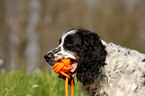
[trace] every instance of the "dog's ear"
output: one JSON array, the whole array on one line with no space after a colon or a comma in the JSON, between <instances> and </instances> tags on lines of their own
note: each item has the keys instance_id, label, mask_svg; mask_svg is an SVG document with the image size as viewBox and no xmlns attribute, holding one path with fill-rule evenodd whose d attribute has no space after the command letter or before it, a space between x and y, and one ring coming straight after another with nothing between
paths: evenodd
<instances>
[{"instance_id":1,"label":"dog's ear","mask_svg":"<svg viewBox=\"0 0 145 96\"><path fill-rule=\"evenodd\" d=\"M84 85L88 84L93 83L94 79L97 78L97 77L100 73L100 68L105 65L106 54L105 47L101 42L100 37L95 33L88 31L85 30L84 32L80 32L79 34L81 38L81 46L78 56L80 57L78 62L77 73L77 79L81 81Z\"/></svg>"}]
</instances>

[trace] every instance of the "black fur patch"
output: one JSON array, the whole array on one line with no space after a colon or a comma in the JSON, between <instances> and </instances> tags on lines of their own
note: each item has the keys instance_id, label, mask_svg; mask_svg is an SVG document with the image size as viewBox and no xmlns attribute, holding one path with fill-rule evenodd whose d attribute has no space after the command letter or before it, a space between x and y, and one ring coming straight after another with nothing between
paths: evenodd
<instances>
[{"instance_id":1,"label":"black fur patch","mask_svg":"<svg viewBox=\"0 0 145 96\"><path fill-rule=\"evenodd\" d=\"M77 35L75 39L77 39L81 40L81 44L76 48L78 53L79 58L77 70L77 79L83 83L83 85L87 85L94 82L94 79L98 77L96 76L99 76L100 72L100 68L105 65L105 61L107 53L105 50L105 46L102 43L99 36L95 33L91 32L87 30L82 29L78 29L76 35Z\"/></svg>"},{"instance_id":2,"label":"black fur patch","mask_svg":"<svg viewBox=\"0 0 145 96\"><path fill-rule=\"evenodd\" d=\"M145 58L141 61L144 62L145 62Z\"/></svg>"}]
</instances>

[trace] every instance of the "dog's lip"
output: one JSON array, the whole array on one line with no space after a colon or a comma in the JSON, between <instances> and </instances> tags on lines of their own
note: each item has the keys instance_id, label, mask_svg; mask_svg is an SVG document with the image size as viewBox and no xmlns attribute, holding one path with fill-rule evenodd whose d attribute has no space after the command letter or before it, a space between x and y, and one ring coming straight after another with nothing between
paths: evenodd
<instances>
[{"instance_id":1,"label":"dog's lip","mask_svg":"<svg viewBox=\"0 0 145 96\"><path fill-rule=\"evenodd\" d=\"M71 68L70 72L73 73L76 71L78 65L79 64L75 61L71 63Z\"/></svg>"},{"instance_id":2,"label":"dog's lip","mask_svg":"<svg viewBox=\"0 0 145 96\"><path fill-rule=\"evenodd\" d=\"M70 63L71 67L71 70L68 72L73 76L71 77L75 77L77 72L76 71L76 70L78 66L78 60L76 59L70 59L71 61L71 65Z\"/></svg>"}]
</instances>

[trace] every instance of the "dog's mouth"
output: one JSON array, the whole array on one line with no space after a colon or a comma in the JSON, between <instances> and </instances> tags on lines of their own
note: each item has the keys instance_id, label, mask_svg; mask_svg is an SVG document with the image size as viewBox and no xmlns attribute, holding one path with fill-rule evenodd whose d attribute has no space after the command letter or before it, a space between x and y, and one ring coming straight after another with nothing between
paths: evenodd
<instances>
[{"instance_id":1,"label":"dog's mouth","mask_svg":"<svg viewBox=\"0 0 145 96\"><path fill-rule=\"evenodd\" d=\"M72 77L75 77L76 75L76 70L78 65L78 61L75 59L73 59L67 58L71 60L71 64L69 65L71 65L71 69L69 70L68 74L71 74ZM60 61L62 60L58 60L58 62ZM61 76L60 77L61 79Z\"/></svg>"},{"instance_id":2,"label":"dog's mouth","mask_svg":"<svg viewBox=\"0 0 145 96\"><path fill-rule=\"evenodd\" d=\"M71 60L71 70L69 71L70 73L75 74L76 72L77 67L78 65L78 61L73 59L69 59Z\"/></svg>"}]
</instances>

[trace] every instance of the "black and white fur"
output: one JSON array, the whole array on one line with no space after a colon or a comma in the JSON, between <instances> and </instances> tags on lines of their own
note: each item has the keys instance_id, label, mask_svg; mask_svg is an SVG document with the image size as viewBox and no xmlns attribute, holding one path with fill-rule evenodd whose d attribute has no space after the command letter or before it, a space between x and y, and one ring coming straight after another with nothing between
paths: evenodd
<instances>
[{"instance_id":1,"label":"black and white fur","mask_svg":"<svg viewBox=\"0 0 145 96\"><path fill-rule=\"evenodd\" d=\"M78 80L83 83L83 89L85 89L89 96L145 96L145 54L140 53L134 50L131 50L112 43L107 43L102 40L96 33L88 31L89 30L79 29L72 29L62 35L59 46L56 48L48 52L44 57L49 64L52 65L64 58L69 58L73 61L77 62L77 67L75 71L70 73L74 76L76 75Z\"/></svg>"}]
</instances>

